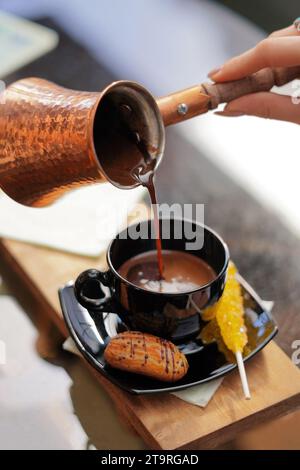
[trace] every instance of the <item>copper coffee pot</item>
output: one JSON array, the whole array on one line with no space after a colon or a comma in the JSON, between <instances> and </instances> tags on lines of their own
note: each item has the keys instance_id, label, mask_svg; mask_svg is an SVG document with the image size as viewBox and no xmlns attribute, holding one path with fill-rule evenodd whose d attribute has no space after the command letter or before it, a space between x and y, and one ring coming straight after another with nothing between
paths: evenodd
<instances>
[{"instance_id":1,"label":"copper coffee pot","mask_svg":"<svg viewBox=\"0 0 300 470\"><path fill-rule=\"evenodd\" d=\"M152 167L156 168L163 155L165 139L164 127L194 117L245 94L261 91L268 91L275 85L280 86L300 76L300 66L286 69L265 69L241 80L219 84L202 84L161 98L157 100L141 85L128 81L119 81L113 83L100 92L80 92L64 88L42 79L30 78L20 80L12 84L5 90L0 111L0 186L13 200L26 205L40 207L49 204L67 190L85 184L109 181L117 187L127 189L135 187L139 184L132 176L130 171L133 164L131 157L136 150L137 141L142 143L153 163ZM124 137L114 135L108 124L121 119L129 133ZM127 137L133 135L134 139Z\"/></svg>"}]
</instances>

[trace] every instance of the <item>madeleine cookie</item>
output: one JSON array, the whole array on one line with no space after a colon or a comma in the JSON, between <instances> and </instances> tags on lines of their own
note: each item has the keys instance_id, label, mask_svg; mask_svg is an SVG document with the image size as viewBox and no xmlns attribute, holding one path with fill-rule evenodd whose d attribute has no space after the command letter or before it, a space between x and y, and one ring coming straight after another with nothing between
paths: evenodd
<instances>
[{"instance_id":1,"label":"madeleine cookie","mask_svg":"<svg viewBox=\"0 0 300 470\"><path fill-rule=\"evenodd\" d=\"M149 334L133 331L129 331L119 334L111 340L105 350L104 357L108 364L113 367L130 372L145 375L158 380L174 382L179 380L187 373L188 367L188 363L186 358L172 342L160 338Z\"/></svg>"}]
</instances>

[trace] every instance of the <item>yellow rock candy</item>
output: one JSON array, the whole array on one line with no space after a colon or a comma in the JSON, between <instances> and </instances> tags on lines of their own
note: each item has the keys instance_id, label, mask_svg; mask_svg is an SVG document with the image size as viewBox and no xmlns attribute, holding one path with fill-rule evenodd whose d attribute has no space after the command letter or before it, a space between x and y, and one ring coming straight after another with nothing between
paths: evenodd
<instances>
[{"instance_id":1,"label":"yellow rock candy","mask_svg":"<svg viewBox=\"0 0 300 470\"><path fill-rule=\"evenodd\" d=\"M219 301L213 306L207 308L204 312L203 319L207 321L215 318L219 327L224 342L228 349L235 353L239 351L242 352L247 342L247 330L244 321L244 314L243 299L240 285L236 278L237 271L235 265L231 262L229 263L227 279L223 294Z\"/></svg>"}]
</instances>

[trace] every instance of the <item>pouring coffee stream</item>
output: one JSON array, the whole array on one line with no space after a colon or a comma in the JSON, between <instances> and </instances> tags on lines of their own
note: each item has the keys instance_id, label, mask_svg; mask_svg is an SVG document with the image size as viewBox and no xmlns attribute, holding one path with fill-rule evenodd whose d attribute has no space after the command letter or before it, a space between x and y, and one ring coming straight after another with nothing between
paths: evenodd
<instances>
[{"instance_id":1,"label":"pouring coffee stream","mask_svg":"<svg viewBox=\"0 0 300 470\"><path fill-rule=\"evenodd\" d=\"M155 170L154 163L147 149L147 146L139 136L138 132L130 133L129 131L128 137L133 139L139 152L140 152L141 158L137 165L131 170L131 174L136 181L147 189L150 199L153 213L157 258L158 280L163 280L163 260L161 236L160 230L159 211L155 183L154 184Z\"/></svg>"},{"instance_id":2,"label":"pouring coffee stream","mask_svg":"<svg viewBox=\"0 0 300 470\"><path fill-rule=\"evenodd\" d=\"M163 274L164 268L161 237L160 225L159 216L159 209L157 199L156 190L154 182L154 171L150 171L144 174L139 174L138 178L142 185L146 187L148 191L150 198L154 219L154 225L156 245L157 261L159 280L163 280L164 276Z\"/></svg>"},{"instance_id":3,"label":"pouring coffee stream","mask_svg":"<svg viewBox=\"0 0 300 470\"><path fill-rule=\"evenodd\" d=\"M149 149L149 144L141 137L139 128L131 120L134 113L133 109L127 104L122 103L118 106L114 106L109 96L103 100L100 115L100 125L96 127L94 132L96 144L103 150L103 146L107 141L111 141L114 146L114 155L107 149L102 153L104 157L102 163L113 181L120 181L124 182L129 180L145 187L150 197L154 218L154 223L157 257L158 279L163 279L163 262L161 241L158 209L156 193L154 182L156 159L152 157ZM122 152L124 148L130 149L125 158L122 158L122 171L120 171L120 159L116 158ZM121 149L119 147L121 141ZM109 156L108 160L105 156Z\"/></svg>"},{"instance_id":4,"label":"pouring coffee stream","mask_svg":"<svg viewBox=\"0 0 300 470\"><path fill-rule=\"evenodd\" d=\"M133 159L138 161L135 167L131 168L132 162L130 166L130 172L134 180L147 189L150 198L154 219L154 225L156 245L158 274L158 280L163 280L163 260L159 216L159 211L156 192L156 188L154 183L155 171L155 160L151 158L147 143L142 139L138 131L134 130L130 130L125 119L121 117L120 126L118 122L117 127L120 133L125 136L135 144L137 151L137 158ZM125 108L125 110L127 115L132 113L131 108L127 105L121 105L121 115Z\"/></svg>"}]
</instances>

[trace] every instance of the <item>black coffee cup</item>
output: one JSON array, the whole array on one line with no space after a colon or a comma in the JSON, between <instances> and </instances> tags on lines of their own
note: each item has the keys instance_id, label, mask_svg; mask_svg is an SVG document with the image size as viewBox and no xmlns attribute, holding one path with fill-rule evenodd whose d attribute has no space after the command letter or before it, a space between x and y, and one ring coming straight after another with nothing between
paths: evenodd
<instances>
[{"instance_id":1,"label":"black coffee cup","mask_svg":"<svg viewBox=\"0 0 300 470\"><path fill-rule=\"evenodd\" d=\"M207 284L189 292L179 293L164 293L152 292L136 286L121 276L118 271L125 261L139 254L155 249L155 239L147 236L137 237L137 234L153 234L153 221L148 220L128 227L116 236L109 246L107 253L108 270L104 272L93 269L85 271L78 276L75 285L75 294L77 299L82 306L95 313L112 312L118 314L122 320L130 329L151 333L178 342L196 336L200 330L201 324L201 310L217 301L223 293L229 259L229 252L226 244L218 234L206 226L191 221L175 219L160 219L161 233L164 233L164 224L167 223L169 237L162 237L162 249L184 251L189 247L189 253L202 259L213 268L216 274L216 278ZM187 232L203 239L203 246L193 248L193 239L185 237Z\"/></svg>"}]
</instances>

